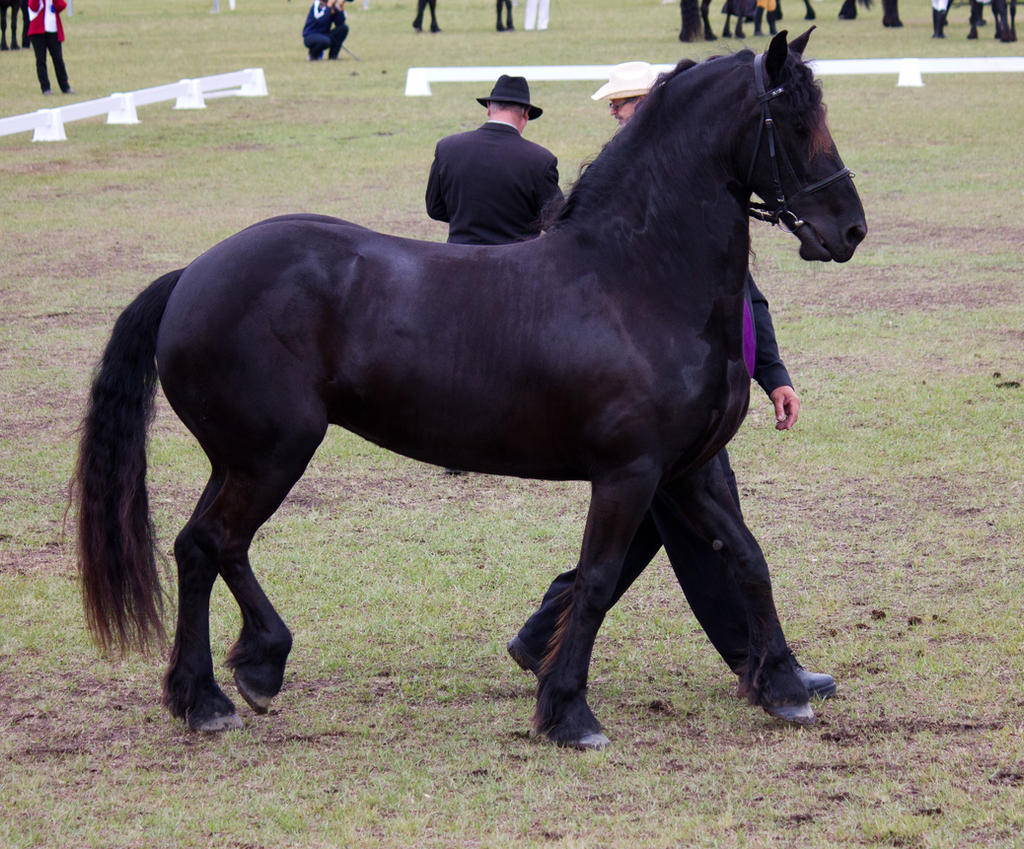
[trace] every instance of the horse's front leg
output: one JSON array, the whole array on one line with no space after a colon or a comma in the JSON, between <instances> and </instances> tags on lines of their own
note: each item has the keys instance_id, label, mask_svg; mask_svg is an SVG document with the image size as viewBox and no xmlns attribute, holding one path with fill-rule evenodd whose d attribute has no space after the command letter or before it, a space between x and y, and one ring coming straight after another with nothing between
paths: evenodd
<instances>
[{"instance_id":1,"label":"horse's front leg","mask_svg":"<svg viewBox=\"0 0 1024 849\"><path fill-rule=\"evenodd\" d=\"M748 636L747 659L740 677L740 688L752 704L757 704L771 714L792 722L805 723L814 722L807 689L797 676L774 603L768 566L760 546L744 522L737 498L731 490L721 458L716 458L692 475L664 486L662 492L674 502L679 512L721 553L724 565L731 573L730 577L742 596L746 609Z\"/></svg>"},{"instance_id":2,"label":"horse's front leg","mask_svg":"<svg viewBox=\"0 0 1024 849\"><path fill-rule=\"evenodd\" d=\"M533 722L537 730L559 745L588 749L602 749L609 741L601 732L601 726L587 704L586 693L589 664L596 635L613 597L628 547L649 505L658 482L656 474L646 472L609 482L594 482L576 580L571 590L571 598L560 619L538 673L537 707Z\"/></svg>"}]
</instances>

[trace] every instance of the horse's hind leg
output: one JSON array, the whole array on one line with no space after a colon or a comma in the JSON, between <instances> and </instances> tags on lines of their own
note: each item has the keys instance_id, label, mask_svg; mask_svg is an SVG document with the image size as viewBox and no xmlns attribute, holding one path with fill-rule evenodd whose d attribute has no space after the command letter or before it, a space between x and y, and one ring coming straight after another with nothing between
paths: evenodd
<instances>
[{"instance_id":1,"label":"horse's hind leg","mask_svg":"<svg viewBox=\"0 0 1024 849\"><path fill-rule=\"evenodd\" d=\"M712 41L717 40L709 19L709 11L711 0L702 0L700 7L700 13L704 31L704 37L706 41Z\"/></svg>"},{"instance_id":2,"label":"horse's hind leg","mask_svg":"<svg viewBox=\"0 0 1024 849\"><path fill-rule=\"evenodd\" d=\"M173 716L184 719L195 729L213 731L241 726L232 703L215 683L209 636L209 599L217 574L216 560L209 545L201 543L198 533L201 519L223 485L223 477L214 472L189 521L177 537L174 548L178 577L178 613L175 637L163 686L163 702Z\"/></svg>"},{"instance_id":3,"label":"horse's hind leg","mask_svg":"<svg viewBox=\"0 0 1024 849\"><path fill-rule=\"evenodd\" d=\"M233 671L234 680L240 694L256 713L266 713L273 698L281 689L287 659L292 643L291 633L277 613L254 576L247 556L243 555L222 565L221 573L239 605L243 619L243 625L238 638L228 655L226 663Z\"/></svg>"},{"instance_id":4,"label":"horse's hind leg","mask_svg":"<svg viewBox=\"0 0 1024 849\"><path fill-rule=\"evenodd\" d=\"M193 729L214 731L241 725L233 705L214 681L209 635L209 597L215 578L220 573L240 606L243 623L240 635L229 655L228 665L234 668L235 680L244 698L258 712L265 712L271 699L280 690L292 636L263 592L253 574L248 559L248 548L257 529L271 516L305 468L324 433L298 440L289 452L276 451L254 457L261 470L215 472L192 518L177 538L175 548L179 578L178 627L164 687L164 700L174 715L185 718Z\"/></svg>"}]
</instances>

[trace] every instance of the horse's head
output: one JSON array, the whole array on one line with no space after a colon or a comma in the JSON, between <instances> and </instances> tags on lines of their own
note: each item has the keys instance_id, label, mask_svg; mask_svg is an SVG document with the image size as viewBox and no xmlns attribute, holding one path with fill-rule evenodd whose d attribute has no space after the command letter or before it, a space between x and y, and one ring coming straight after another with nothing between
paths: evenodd
<instances>
[{"instance_id":1,"label":"horse's head","mask_svg":"<svg viewBox=\"0 0 1024 849\"><path fill-rule=\"evenodd\" d=\"M744 190L757 194L765 203L751 205L751 216L785 226L800 239L800 255L805 260L846 262L866 235L864 210L852 180L852 173L844 166L827 126L820 89L801 57L812 28L788 45L786 30L774 37L765 53L755 57L751 86L755 92L756 116L738 149L739 167L746 168Z\"/></svg>"}]
</instances>

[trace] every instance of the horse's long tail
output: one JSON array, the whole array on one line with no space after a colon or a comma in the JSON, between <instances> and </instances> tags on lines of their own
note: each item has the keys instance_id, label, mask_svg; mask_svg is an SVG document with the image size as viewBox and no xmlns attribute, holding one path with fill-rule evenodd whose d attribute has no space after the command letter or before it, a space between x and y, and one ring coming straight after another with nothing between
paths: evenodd
<instances>
[{"instance_id":1,"label":"horse's long tail","mask_svg":"<svg viewBox=\"0 0 1024 849\"><path fill-rule=\"evenodd\" d=\"M155 280L120 314L94 377L82 426L79 456L72 484L72 495L77 507L78 566L87 624L94 639L105 652L116 646L122 653L133 646L145 650L166 638L162 623L163 593L154 553L154 537L146 488L146 434L153 412L157 375L155 353L157 332L169 297L183 271L179 269Z\"/></svg>"}]
</instances>

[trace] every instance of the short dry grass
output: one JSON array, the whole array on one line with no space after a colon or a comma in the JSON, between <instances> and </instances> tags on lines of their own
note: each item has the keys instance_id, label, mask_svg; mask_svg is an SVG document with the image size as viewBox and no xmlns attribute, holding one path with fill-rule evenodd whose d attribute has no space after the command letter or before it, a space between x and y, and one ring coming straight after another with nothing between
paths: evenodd
<instances>
[{"instance_id":1,"label":"short dry grass","mask_svg":"<svg viewBox=\"0 0 1024 849\"><path fill-rule=\"evenodd\" d=\"M595 651L589 698L614 740L609 751L582 755L548 746L531 734L532 682L505 657L504 645L557 571L575 560L586 502L586 486L442 474L333 431L285 505L261 531L252 551L258 577L297 637L283 692L265 717L243 709L244 730L215 737L191 734L158 706L162 657L102 660L86 637L63 516L75 434L90 370L119 311L144 284L254 220L286 211L322 211L401 235L444 238L422 212L423 183L437 137L478 123L480 85L437 85L432 98L404 98L404 69L414 65L660 61L737 49L738 43L679 45L675 4L556 1L548 33L493 33L490 5L446 0L438 6L444 34L414 36L410 0L353 4L349 45L362 60L306 65L298 39L304 4L246 0L214 17L203 0L157 9L138 0L94 0L68 19L67 61L79 99L246 67L264 67L271 97L215 100L201 113L146 106L136 127L109 127L96 120L67 125L68 142L32 145L27 136L0 138L0 804L0 847L45 847L776 846L1010 847L1024 845L1024 633L1021 629L1024 417L1023 193L1012 153L1022 85L1016 74L928 77L924 89L899 89L890 77L828 77L824 83L834 133L863 195L871 235L847 266L802 264L787 236L758 226L752 268L771 301L782 347L806 407L793 433L775 433L761 396L731 449L748 518L769 556L786 633L806 665L834 673L841 689L810 728L780 727L732 696L733 681L700 633L662 560L650 569L608 618ZM950 39L932 41L927 5L903 9L903 30L883 30L878 9L838 23L838 0L822 0L814 57L1014 55L1016 46L965 40L967 7L955 7ZM162 549L167 553L206 476L205 459L163 403L151 433L150 491ZM528 134L558 153L565 184L613 129L587 83L541 83L533 91L548 113ZM5 115L42 107L28 54L0 53ZM211 624L218 663L238 628L237 609L218 585ZM795 1L786 0L787 26L802 30Z\"/></svg>"}]
</instances>

